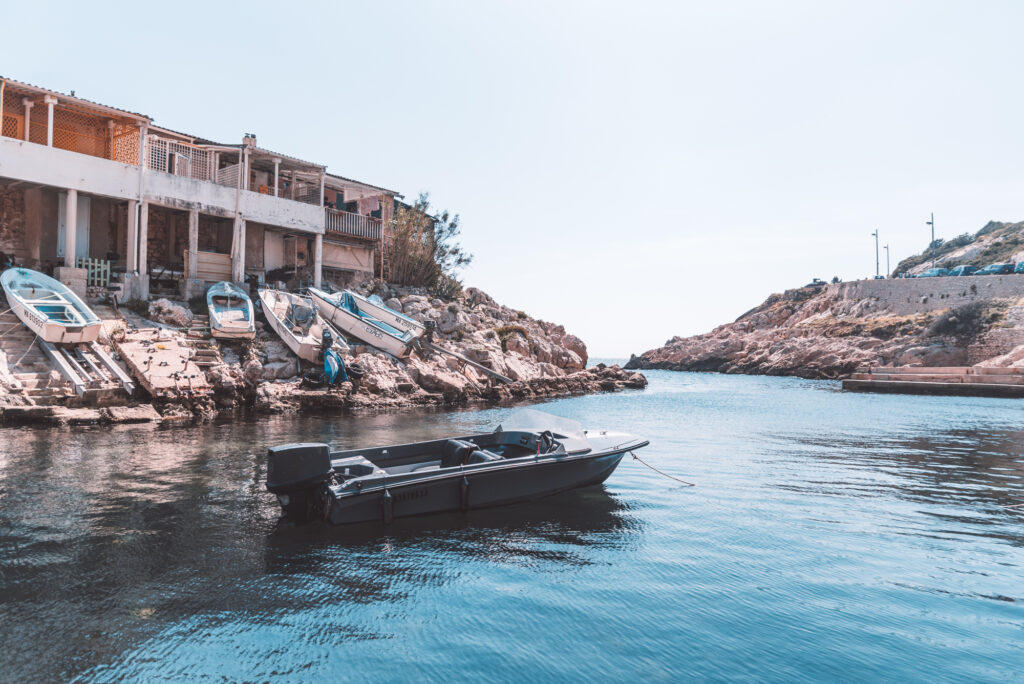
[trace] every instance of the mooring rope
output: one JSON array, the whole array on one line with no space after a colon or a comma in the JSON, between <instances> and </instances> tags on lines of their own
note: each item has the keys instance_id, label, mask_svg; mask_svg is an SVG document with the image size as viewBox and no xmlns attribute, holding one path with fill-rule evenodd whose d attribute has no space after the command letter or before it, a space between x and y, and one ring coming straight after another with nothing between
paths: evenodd
<instances>
[{"instance_id":1,"label":"mooring rope","mask_svg":"<svg viewBox=\"0 0 1024 684\"><path fill-rule=\"evenodd\" d=\"M693 483L691 483L663 472L652 466L641 459L632 451L630 451L633 459L638 461L655 472L663 476L681 483L687 486L697 486Z\"/></svg>"}]
</instances>

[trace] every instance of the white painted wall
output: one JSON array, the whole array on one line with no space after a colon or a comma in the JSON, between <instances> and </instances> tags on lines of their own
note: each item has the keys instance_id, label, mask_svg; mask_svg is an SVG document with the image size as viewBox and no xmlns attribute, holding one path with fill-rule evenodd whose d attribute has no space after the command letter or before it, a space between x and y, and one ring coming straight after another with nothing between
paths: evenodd
<instances>
[{"instance_id":1,"label":"white painted wall","mask_svg":"<svg viewBox=\"0 0 1024 684\"><path fill-rule=\"evenodd\" d=\"M285 250L284 235L275 231L267 230L264 233L264 268L268 271L285 266Z\"/></svg>"},{"instance_id":2,"label":"white painted wall","mask_svg":"<svg viewBox=\"0 0 1024 684\"><path fill-rule=\"evenodd\" d=\"M80 192L124 199L138 198L139 167L87 155L5 137L0 137L0 176L65 189L73 189Z\"/></svg>"},{"instance_id":3,"label":"white painted wall","mask_svg":"<svg viewBox=\"0 0 1024 684\"><path fill-rule=\"evenodd\" d=\"M373 250L367 247L337 244L325 240L323 244L323 266L327 268L334 268L361 271L373 271Z\"/></svg>"}]
</instances>

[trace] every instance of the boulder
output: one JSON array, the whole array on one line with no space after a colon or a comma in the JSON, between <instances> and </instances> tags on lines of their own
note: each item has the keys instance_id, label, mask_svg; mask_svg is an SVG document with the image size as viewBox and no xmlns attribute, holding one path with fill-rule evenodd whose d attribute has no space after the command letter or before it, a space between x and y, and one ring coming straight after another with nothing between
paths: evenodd
<instances>
[{"instance_id":1,"label":"boulder","mask_svg":"<svg viewBox=\"0 0 1024 684\"><path fill-rule=\"evenodd\" d=\"M188 309L165 298L160 298L150 303L149 308L149 318L157 322L167 325L182 328L187 328L194 319L193 313Z\"/></svg>"}]
</instances>

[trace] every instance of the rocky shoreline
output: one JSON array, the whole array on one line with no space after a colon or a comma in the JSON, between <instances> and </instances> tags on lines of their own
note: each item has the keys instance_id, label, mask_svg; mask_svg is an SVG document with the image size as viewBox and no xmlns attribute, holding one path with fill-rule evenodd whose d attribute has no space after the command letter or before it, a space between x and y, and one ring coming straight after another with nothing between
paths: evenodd
<instances>
[{"instance_id":1,"label":"rocky shoreline","mask_svg":"<svg viewBox=\"0 0 1024 684\"><path fill-rule=\"evenodd\" d=\"M663 346L631 357L625 368L793 376L814 379L844 379L860 368L892 366L1024 366L1024 276L1005 276L1020 279L1007 286L995 277L868 281L799 288L774 295L733 322L718 327L705 334L669 339Z\"/></svg>"},{"instance_id":2,"label":"rocky shoreline","mask_svg":"<svg viewBox=\"0 0 1024 684\"><path fill-rule=\"evenodd\" d=\"M586 344L559 325L535 319L524 313L501 305L474 287L446 302L417 289L397 287L374 281L356 288L362 293L380 295L387 305L421 321L435 322L434 344L457 353L512 380L508 384L452 357L422 347L400 360L366 346L355 344L345 356L345 364L359 368L349 381L328 390L308 387L299 361L269 329L259 322L256 341L227 344L198 337L190 327L195 316L186 303L162 299L151 302L147 311L121 309L121 318L105 320L105 343L110 344L125 329L156 328L162 336L173 336L187 343L216 350L220 360L203 370L213 392L203 396L156 400L137 388L135 401L86 406L65 389L65 396L38 403L17 388L17 379L10 374L0 380L0 420L5 424L78 425L150 422L183 423L242 415L387 410L411 407L448 407L534 401L546 398L644 388L648 382L643 374L601 364L588 368ZM53 391L61 390L62 379L52 372Z\"/></svg>"}]
</instances>

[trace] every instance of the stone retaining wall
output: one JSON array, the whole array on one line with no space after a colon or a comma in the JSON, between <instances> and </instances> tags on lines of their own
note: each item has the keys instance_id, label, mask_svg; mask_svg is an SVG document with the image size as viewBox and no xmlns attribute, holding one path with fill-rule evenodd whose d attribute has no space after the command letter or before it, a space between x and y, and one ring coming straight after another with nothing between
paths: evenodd
<instances>
[{"instance_id":1,"label":"stone retaining wall","mask_svg":"<svg viewBox=\"0 0 1024 684\"><path fill-rule=\"evenodd\" d=\"M879 309L885 308L900 316L959 306L977 300L1000 298L1024 298L1024 274L998 276L979 276L868 280L854 281L828 285L830 295L847 300L871 299L877 303Z\"/></svg>"}]
</instances>

